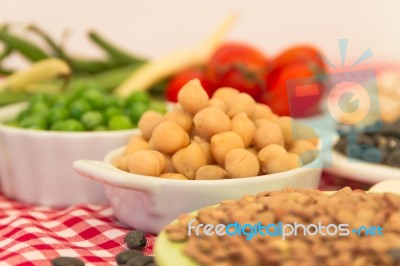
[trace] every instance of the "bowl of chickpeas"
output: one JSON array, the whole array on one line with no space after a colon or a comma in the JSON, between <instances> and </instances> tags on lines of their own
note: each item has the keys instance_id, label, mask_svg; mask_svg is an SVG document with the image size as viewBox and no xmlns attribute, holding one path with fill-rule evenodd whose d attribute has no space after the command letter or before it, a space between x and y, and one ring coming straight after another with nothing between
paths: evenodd
<instances>
[{"instance_id":1,"label":"bowl of chickpeas","mask_svg":"<svg viewBox=\"0 0 400 266\"><path fill-rule=\"evenodd\" d=\"M117 218L129 226L153 233L158 233L160 229L182 213L188 212L229 199L234 199L265 190L274 190L288 187L297 188L318 188L323 165L318 136L313 129L298 123L290 117L280 117L273 113L269 107L255 102L252 97L233 88L219 88L210 99L198 79L189 82L179 91L177 104L164 114L148 111L144 113L138 123L139 130L132 135L126 145L108 153L103 161L81 160L74 162L74 168L80 174L104 184L107 196Z\"/></svg>"},{"instance_id":2,"label":"bowl of chickpeas","mask_svg":"<svg viewBox=\"0 0 400 266\"><path fill-rule=\"evenodd\" d=\"M72 163L81 158L90 158L94 160L100 160L112 149L119 147L128 141L131 135L138 131L135 119L140 117L139 109L144 112L152 108L150 96L143 93L138 93L129 98L123 100L94 88L84 85L69 94L43 94L34 96L29 102L11 105L0 108L0 181L2 193L8 197L30 204L36 204L55 207L65 207L75 204L83 203L104 204L108 202L102 186L96 182L83 178L73 170ZM158 112L164 111L153 108ZM136 110L136 115L131 111Z\"/></svg>"}]
</instances>

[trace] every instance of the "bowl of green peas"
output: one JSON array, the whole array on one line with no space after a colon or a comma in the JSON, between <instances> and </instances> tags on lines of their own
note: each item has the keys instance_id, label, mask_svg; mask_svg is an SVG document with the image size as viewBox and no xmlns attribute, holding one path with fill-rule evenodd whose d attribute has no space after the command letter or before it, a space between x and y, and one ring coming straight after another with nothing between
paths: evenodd
<instances>
[{"instance_id":1,"label":"bowl of green peas","mask_svg":"<svg viewBox=\"0 0 400 266\"><path fill-rule=\"evenodd\" d=\"M102 204L107 202L103 189L100 185L93 181L82 177L75 173L72 167L73 162L82 158L89 158L95 160L101 160L108 151L124 145L135 132L137 123L144 112L150 109L164 114L167 108L165 103L151 98L147 92L136 92L126 98L122 99L89 84L80 84L61 94L37 94L28 102L11 105L0 108L0 179L2 192L7 196L26 203L57 207L66 207L74 204L85 203Z\"/></svg>"}]
</instances>

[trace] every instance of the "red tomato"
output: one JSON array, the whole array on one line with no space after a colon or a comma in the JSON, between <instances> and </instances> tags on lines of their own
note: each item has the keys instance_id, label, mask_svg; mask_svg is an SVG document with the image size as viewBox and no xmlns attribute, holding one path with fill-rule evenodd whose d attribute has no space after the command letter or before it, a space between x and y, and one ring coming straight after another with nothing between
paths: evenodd
<instances>
[{"instance_id":1,"label":"red tomato","mask_svg":"<svg viewBox=\"0 0 400 266\"><path fill-rule=\"evenodd\" d=\"M250 95L257 100L261 97L262 93L265 89L265 85L264 76L269 66L269 62L261 52L250 46L238 43L228 43L221 46L216 50L206 67L206 77L216 88L225 87L232 87Z\"/></svg>"},{"instance_id":2,"label":"red tomato","mask_svg":"<svg viewBox=\"0 0 400 266\"><path fill-rule=\"evenodd\" d=\"M303 117L317 114L321 111L320 107L320 103L324 93L324 70L314 63L315 62L296 62L284 67L278 68L272 71L267 78L267 92L263 95L262 102L270 106L271 109L277 114L282 116Z\"/></svg>"},{"instance_id":3,"label":"red tomato","mask_svg":"<svg viewBox=\"0 0 400 266\"><path fill-rule=\"evenodd\" d=\"M177 96L179 92L180 89L189 81L196 78L199 79L203 87L210 97L211 97L214 91L212 86L209 81L205 78L205 76L204 72L202 68L192 68L183 71L174 75L169 82L166 88L165 94L166 98L168 101L177 102Z\"/></svg>"},{"instance_id":4,"label":"red tomato","mask_svg":"<svg viewBox=\"0 0 400 266\"><path fill-rule=\"evenodd\" d=\"M274 68L280 68L286 66L292 63L297 62L313 61L322 68L326 67L322 56L319 50L309 45L299 45L290 48L284 51L280 54L274 59Z\"/></svg>"}]
</instances>

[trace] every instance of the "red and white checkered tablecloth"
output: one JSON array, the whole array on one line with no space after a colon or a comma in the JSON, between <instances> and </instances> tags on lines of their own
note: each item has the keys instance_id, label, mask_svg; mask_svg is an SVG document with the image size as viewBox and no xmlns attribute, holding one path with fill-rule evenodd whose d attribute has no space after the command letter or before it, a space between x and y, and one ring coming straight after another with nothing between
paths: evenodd
<instances>
[{"instance_id":1,"label":"red and white checkered tablecloth","mask_svg":"<svg viewBox=\"0 0 400 266\"><path fill-rule=\"evenodd\" d=\"M44 266L51 265L51 259L61 256L78 257L88 265L116 265L114 256L127 249L124 239L125 234L131 229L125 227L114 218L112 210L109 206L83 205L76 205L66 209L57 209L42 207L28 206L8 199L0 194L0 266L13 265L28 266L33 265ZM147 244L143 251L145 255L152 255L155 238L153 235L147 235Z\"/></svg>"},{"instance_id":2,"label":"red and white checkered tablecloth","mask_svg":"<svg viewBox=\"0 0 400 266\"><path fill-rule=\"evenodd\" d=\"M11 266L50 265L51 259L61 256L77 257L81 259L88 265L116 265L114 256L127 249L124 243L124 236L130 229L121 224L114 218L112 210L109 206L83 205L76 205L66 209L58 209L36 206L27 206L21 203L8 199L0 194L0 266L13 265ZM324 173L321 183L321 190L334 190L346 186L368 189L368 185L334 178ZM143 251L145 255L152 255L155 236L147 234L147 244Z\"/></svg>"}]
</instances>

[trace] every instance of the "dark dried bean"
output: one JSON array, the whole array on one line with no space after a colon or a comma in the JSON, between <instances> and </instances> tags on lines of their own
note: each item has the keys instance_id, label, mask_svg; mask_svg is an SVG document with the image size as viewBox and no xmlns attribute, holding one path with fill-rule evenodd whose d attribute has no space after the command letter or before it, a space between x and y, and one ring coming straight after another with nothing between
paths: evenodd
<instances>
[{"instance_id":1,"label":"dark dried bean","mask_svg":"<svg viewBox=\"0 0 400 266\"><path fill-rule=\"evenodd\" d=\"M347 152L347 156L351 157L352 158L361 158L363 152L362 147L356 144L352 144L348 146Z\"/></svg>"},{"instance_id":2,"label":"dark dried bean","mask_svg":"<svg viewBox=\"0 0 400 266\"><path fill-rule=\"evenodd\" d=\"M362 159L368 162L375 163L380 163L382 160L382 155L379 149L375 148L368 148L363 152Z\"/></svg>"},{"instance_id":3,"label":"dark dried bean","mask_svg":"<svg viewBox=\"0 0 400 266\"><path fill-rule=\"evenodd\" d=\"M375 146L379 148L387 148L388 146L388 141L386 137L379 134L375 135L374 136L374 142L376 142L371 145L374 146Z\"/></svg>"},{"instance_id":4,"label":"dark dried bean","mask_svg":"<svg viewBox=\"0 0 400 266\"><path fill-rule=\"evenodd\" d=\"M390 153L387 159L387 163L388 165L396 167L400 167L400 150L394 150L394 151Z\"/></svg>"},{"instance_id":5,"label":"dark dried bean","mask_svg":"<svg viewBox=\"0 0 400 266\"><path fill-rule=\"evenodd\" d=\"M140 249L146 246L146 240L145 233L139 230L133 230L126 235L124 239L129 249Z\"/></svg>"},{"instance_id":6,"label":"dark dried bean","mask_svg":"<svg viewBox=\"0 0 400 266\"><path fill-rule=\"evenodd\" d=\"M398 139L394 137L390 137L386 138L388 139L388 146L390 150L395 150L400 149L400 143L399 139Z\"/></svg>"},{"instance_id":7,"label":"dark dried bean","mask_svg":"<svg viewBox=\"0 0 400 266\"><path fill-rule=\"evenodd\" d=\"M84 266L85 264L84 262L76 258L70 257L59 257L52 260L51 263L54 266Z\"/></svg>"},{"instance_id":8,"label":"dark dried bean","mask_svg":"<svg viewBox=\"0 0 400 266\"><path fill-rule=\"evenodd\" d=\"M154 257L150 256L138 256L140 257L135 257L129 260L126 264L128 266L147 266L152 263L154 263Z\"/></svg>"},{"instance_id":9,"label":"dark dried bean","mask_svg":"<svg viewBox=\"0 0 400 266\"><path fill-rule=\"evenodd\" d=\"M142 252L141 252L137 250L127 250L120 253L116 256L116 262L119 264L125 264L131 259L135 257L142 256L143 256Z\"/></svg>"},{"instance_id":10,"label":"dark dried bean","mask_svg":"<svg viewBox=\"0 0 400 266\"><path fill-rule=\"evenodd\" d=\"M375 142L374 139L366 135L362 134L361 134L359 135L358 135L357 139L357 143L362 145L373 146L374 146Z\"/></svg>"},{"instance_id":11,"label":"dark dried bean","mask_svg":"<svg viewBox=\"0 0 400 266\"><path fill-rule=\"evenodd\" d=\"M399 129L398 125L391 123L383 123L382 128L380 131L382 134L389 136L387 135L396 135L399 133L397 133Z\"/></svg>"}]
</instances>

